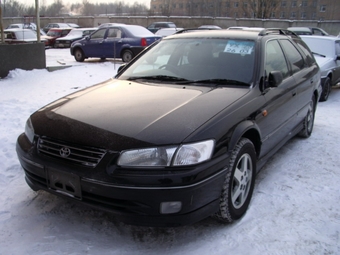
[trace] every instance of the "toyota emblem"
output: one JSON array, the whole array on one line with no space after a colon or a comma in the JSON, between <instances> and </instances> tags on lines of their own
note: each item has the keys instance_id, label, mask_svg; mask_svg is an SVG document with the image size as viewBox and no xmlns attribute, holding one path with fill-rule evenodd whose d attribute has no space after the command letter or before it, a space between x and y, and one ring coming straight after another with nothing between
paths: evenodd
<instances>
[{"instance_id":1,"label":"toyota emblem","mask_svg":"<svg viewBox=\"0 0 340 255\"><path fill-rule=\"evenodd\" d=\"M61 156L62 157L66 158L67 157L71 154L71 150L69 148L65 147L64 147L62 148L61 148L59 152Z\"/></svg>"}]
</instances>

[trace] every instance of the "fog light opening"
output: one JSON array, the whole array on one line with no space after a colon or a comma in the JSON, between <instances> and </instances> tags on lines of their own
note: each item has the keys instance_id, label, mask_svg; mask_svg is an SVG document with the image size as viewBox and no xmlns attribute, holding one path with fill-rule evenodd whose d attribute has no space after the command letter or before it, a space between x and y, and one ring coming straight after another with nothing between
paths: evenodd
<instances>
[{"instance_id":1,"label":"fog light opening","mask_svg":"<svg viewBox=\"0 0 340 255\"><path fill-rule=\"evenodd\" d=\"M170 202L162 202L160 205L160 213L163 214L168 214L177 213L181 210L182 206L182 202L178 201L172 201Z\"/></svg>"}]
</instances>

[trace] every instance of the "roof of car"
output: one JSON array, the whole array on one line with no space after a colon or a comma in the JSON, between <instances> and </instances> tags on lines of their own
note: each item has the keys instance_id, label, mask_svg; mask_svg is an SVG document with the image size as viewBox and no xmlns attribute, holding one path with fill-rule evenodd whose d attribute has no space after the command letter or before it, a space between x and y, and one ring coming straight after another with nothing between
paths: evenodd
<instances>
[{"instance_id":1,"label":"roof of car","mask_svg":"<svg viewBox=\"0 0 340 255\"><path fill-rule=\"evenodd\" d=\"M158 22L154 22L151 24L174 24L174 22L162 21Z\"/></svg>"},{"instance_id":2,"label":"roof of car","mask_svg":"<svg viewBox=\"0 0 340 255\"><path fill-rule=\"evenodd\" d=\"M50 28L49 31L53 31L68 30L72 30L75 28L69 27L61 27L57 28Z\"/></svg>"},{"instance_id":3,"label":"roof of car","mask_svg":"<svg viewBox=\"0 0 340 255\"><path fill-rule=\"evenodd\" d=\"M5 29L4 32L19 32L28 31L32 31L32 29L20 28L12 28L8 29Z\"/></svg>"},{"instance_id":4,"label":"roof of car","mask_svg":"<svg viewBox=\"0 0 340 255\"><path fill-rule=\"evenodd\" d=\"M314 39L317 40L315 39L322 40L336 41L340 41L340 38L339 37L331 36L314 35L300 35L301 38L311 38L313 41Z\"/></svg>"},{"instance_id":5,"label":"roof of car","mask_svg":"<svg viewBox=\"0 0 340 255\"><path fill-rule=\"evenodd\" d=\"M166 38L173 38L173 36L179 36L182 38L191 38L200 37L200 38L209 36L209 38L223 38L227 37L229 38L231 37L239 39L246 39L255 40L260 36L267 36L274 35L289 36L298 38L298 35L290 31L283 29L277 29L271 28L273 29L251 30L197 30L197 31L190 33L180 33Z\"/></svg>"}]
</instances>

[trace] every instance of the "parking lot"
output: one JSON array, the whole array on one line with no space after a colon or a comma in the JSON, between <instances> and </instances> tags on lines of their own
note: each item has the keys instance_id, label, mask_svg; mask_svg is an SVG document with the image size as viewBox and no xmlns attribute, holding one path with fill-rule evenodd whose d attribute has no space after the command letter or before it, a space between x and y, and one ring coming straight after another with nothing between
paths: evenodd
<instances>
[{"instance_id":1,"label":"parking lot","mask_svg":"<svg viewBox=\"0 0 340 255\"><path fill-rule=\"evenodd\" d=\"M24 71L15 69L9 77L0 81L0 147L0 240L0 255L21 254L110 254L136 255L143 254L194 255L213 254L219 255L231 253L245 255L282 254L316 254L340 254L340 191L339 186L340 180L338 151L340 142L339 132L340 128L340 87L333 88L328 100L318 105L313 133L309 139L294 138L275 154L257 176L253 197L248 211L242 219L232 224L220 224L210 218L189 226L177 228L154 228L130 226L122 223L109 214L54 196L42 191L34 192L26 184L23 171L19 164L15 150L16 137L24 131L25 121L31 113L46 104L63 96L96 83L101 82L113 76L121 62L109 59L105 61L94 59L82 63L76 62L67 49L48 49L46 53L47 67L80 66L49 72L42 70Z\"/></svg>"}]
</instances>

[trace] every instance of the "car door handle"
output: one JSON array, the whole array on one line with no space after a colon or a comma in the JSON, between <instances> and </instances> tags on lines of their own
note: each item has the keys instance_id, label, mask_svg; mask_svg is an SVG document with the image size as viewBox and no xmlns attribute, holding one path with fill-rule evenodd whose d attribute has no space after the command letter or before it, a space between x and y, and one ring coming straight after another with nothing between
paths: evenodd
<instances>
[{"instance_id":1,"label":"car door handle","mask_svg":"<svg viewBox=\"0 0 340 255\"><path fill-rule=\"evenodd\" d=\"M293 92L292 90L292 95L293 97L296 96L297 93L295 89Z\"/></svg>"}]
</instances>

